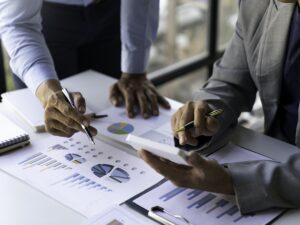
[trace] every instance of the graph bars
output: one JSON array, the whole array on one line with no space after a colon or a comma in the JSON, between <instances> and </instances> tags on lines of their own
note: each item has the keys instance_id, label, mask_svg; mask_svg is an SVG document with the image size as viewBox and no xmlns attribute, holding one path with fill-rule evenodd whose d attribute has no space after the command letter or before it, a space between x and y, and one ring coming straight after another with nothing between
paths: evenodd
<instances>
[{"instance_id":1,"label":"graph bars","mask_svg":"<svg viewBox=\"0 0 300 225\"><path fill-rule=\"evenodd\" d=\"M187 216L190 213L197 211L201 212L213 218L217 221L222 221L224 217L226 219L230 218L232 224L238 224L241 220L254 215L246 215L248 216L241 215L237 206L234 201L225 198L221 195L216 194L197 189L191 189L176 187L169 191L164 194L159 196L158 199L160 202L155 203L166 208L172 208L172 205L177 202L181 202L181 211L185 211Z\"/></svg>"},{"instance_id":2,"label":"graph bars","mask_svg":"<svg viewBox=\"0 0 300 225\"><path fill-rule=\"evenodd\" d=\"M37 167L41 170L39 171L42 172L50 169L53 170L62 170L60 169L68 170L72 169L72 168L50 157L43 153L40 152L33 155L18 163L18 165L22 166L23 169L28 169L32 168Z\"/></svg>"},{"instance_id":3,"label":"graph bars","mask_svg":"<svg viewBox=\"0 0 300 225\"><path fill-rule=\"evenodd\" d=\"M112 192L112 190L103 185L100 184L78 173L74 173L52 184L51 185L51 186L55 186L59 185L64 186L70 188L82 189L87 190L103 191L108 192Z\"/></svg>"},{"instance_id":4,"label":"graph bars","mask_svg":"<svg viewBox=\"0 0 300 225\"><path fill-rule=\"evenodd\" d=\"M206 204L212 200L217 196L215 195L210 193L208 194L204 197L192 204L187 207L189 209L190 209L194 207L199 208Z\"/></svg>"},{"instance_id":5,"label":"graph bars","mask_svg":"<svg viewBox=\"0 0 300 225\"><path fill-rule=\"evenodd\" d=\"M164 201L168 201L173 198L175 197L186 190L185 188L177 188L164 195L159 198L160 199Z\"/></svg>"}]
</instances>

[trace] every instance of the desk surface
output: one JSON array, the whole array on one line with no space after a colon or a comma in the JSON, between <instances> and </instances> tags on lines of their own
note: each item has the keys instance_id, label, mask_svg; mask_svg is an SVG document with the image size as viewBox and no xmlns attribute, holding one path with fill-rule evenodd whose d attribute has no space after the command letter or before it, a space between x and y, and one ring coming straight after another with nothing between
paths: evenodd
<instances>
[{"instance_id":1,"label":"desk surface","mask_svg":"<svg viewBox=\"0 0 300 225\"><path fill-rule=\"evenodd\" d=\"M1 201L0 208L0 225L54 225L58 224L69 225L79 225L86 219L74 211L64 206L60 203L50 198L44 194L33 188L23 182L0 170L0 197ZM115 80L92 71L89 71L63 81L63 85L71 90L81 91L86 99L90 108L95 111L99 111L109 106L108 95L110 86ZM0 103L0 112L9 118L24 129L30 134L31 140L33 142L44 135L46 135L41 133L37 134L12 111ZM272 224L278 225L289 224L299 224L300 216L300 210L289 210ZM244 132L250 132L242 129L239 133L242 137ZM144 218L148 223L153 224L146 218ZM265 150L263 154L269 154ZM142 216L136 213L137 216L144 217ZM256 151L260 152L259 147ZM236 137L237 141L240 137ZM253 132L253 137L256 137ZM266 137L262 136L260 139ZM260 150L263 151L264 147Z\"/></svg>"}]
</instances>

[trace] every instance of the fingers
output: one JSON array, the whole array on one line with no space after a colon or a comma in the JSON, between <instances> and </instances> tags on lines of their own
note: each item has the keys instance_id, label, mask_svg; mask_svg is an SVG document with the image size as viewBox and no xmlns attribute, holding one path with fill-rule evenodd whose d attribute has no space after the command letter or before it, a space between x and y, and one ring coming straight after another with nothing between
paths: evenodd
<instances>
[{"instance_id":1,"label":"fingers","mask_svg":"<svg viewBox=\"0 0 300 225\"><path fill-rule=\"evenodd\" d=\"M155 88L154 85L153 87L149 87L156 96L157 97L157 101L163 108L167 109L171 109L171 106L169 102L161 95L159 93Z\"/></svg>"},{"instance_id":2,"label":"fingers","mask_svg":"<svg viewBox=\"0 0 300 225\"><path fill-rule=\"evenodd\" d=\"M82 93L76 92L74 93L72 93L72 98L73 96L74 102L76 107L80 113L84 114L86 110L86 104L85 100L81 94Z\"/></svg>"},{"instance_id":3,"label":"fingers","mask_svg":"<svg viewBox=\"0 0 300 225\"><path fill-rule=\"evenodd\" d=\"M73 129L69 127L68 127L56 120L52 119L52 120L47 121L46 126L46 131L52 134L57 136L70 137L75 133L79 130L77 130Z\"/></svg>"},{"instance_id":4,"label":"fingers","mask_svg":"<svg viewBox=\"0 0 300 225\"><path fill-rule=\"evenodd\" d=\"M211 110L208 104L202 101L192 101L188 102L176 112L173 116L171 121L172 125L172 129L174 134L174 136L178 138L181 145L188 144L192 145L196 145L197 141L196 138L202 135L208 136L212 136L218 131L220 126L219 121L215 118L207 115ZM185 128L185 130L177 131L182 128L191 121L193 121L193 127L189 128Z\"/></svg>"},{"instance_id":5,"label":"fingers","mask_svg":"<svg viewBox=\"0 0 300 225\"><path fill-rule=\"evenodd\" d=\"M51 123L54 121L59 121L59 124L64 125L65 129L71 129L78 131L79 131L82 129L80 124L76 121L71 118L66 116L60 112L60 111L55 108L51 107L49 107L45 109L45 124L50 124L53 126ZM62 128L58 129L63 131L64 128L60 127ZM53 128L55 128L54 126Z\"/></svg>"},{"instance_id":6,"label":"fingers","mask_svg":"<svg viewBox=\"0 0 300 225\"><path fill-rule=\"evenodd\" d=\"M171 126L173 134L177 139L178 137L177 128L176 124L177 126L177 114L179 113L174 113L171 118Z\"/></svg>"},{"instance_id":7,"label":"fingers","mask_svg":"<svg viewBox=\"0 0 300 225\"><path fill-rule=\"evenodd\" d=\"M115 83L115 84L111 86L110 90L110 94L109 98L111 103L116 107L121 106L123 103L123 95L119 88L117 83Z\"/></svg>"},{"instance_id":8,"label":"fingers","mask_svg":"<svg viewBox=\"0 0 300 225\"><path fill-rule=\"evenodd\" d=\"M97 129L91 126L89 126L88 129L90 132L92 136L96 136L98 132L97 133Z\"/></svg>"},{"instance_id":9,"label":"fingers","mask_svg":"<svg viewBox=\"0 0 300 225\"><path fill-rule=\"evenodd\" d=\"M143 91L139 91L136 93L136 97L138 101L142 116L146 119L150 117L150 112L148 110L147 100L146 96Z\"/></svg>"},{"instance_id":10,"label":"fingers","mask_svg":"<svg viewBox=\"0 0 300 225\"><path fill-rule=\"evenodd\" d=\"M117 106L117 96L120 96L120 93L124 98L128 117L133 118L134 116L134 108L135 104L138 104L141 113L144 118L148 118L153 115L155 116L159 115L159 109L158 105L161 104L165 108L169 109L170 105L168 101L158 93L153 84L146 78L146 74L125 74L123 73L120 79L116 84L111 87L110 95L110 99L113 104Z\"/></svg>"},{"instance_id":11,"label":"fingers","mask_svg":"<svg viewBox=\"0 0 300 225\"><path fill-rule=\"evenodd\" d=\"M125 103L127 114L127 115L129 118L133 118L134 116L134 109L135 99L131 92L126 92L124 93Z\"/></svg>"},{"instance_id":12,"label":"fingers","mask_svg":"<svg viewBox=\"0 0 300 225\"><path fill-rule=\"evenodd\" d=\"M194 126L195 134L196 136L200 136L205 131L206 127L206 114L208 113L209 109L207 103L205 103L201 101L202 102L197 102L195 103L194 112Z\"/></svg>"},{"instance_id":13,"label":"fingers","mask_svg":"<svg viewBox=\"0 0 300 225\"><path fill-rule=\"evenodd\" d=\"M149 89L147 90L146 91L146 95L148 99L150 106L152 110L152 115L156 116L160 115L159 114L158 99L156 94Z\"/></svg>"},{"instance_id":14,"label":"fingers","mask_svg":"<svg viewBox=\"0 0 300 225\"><path fill-rule=\"evenodd\" d=\"M62 93L60 92L53 95L51 96L46 107L47 108L55 108L61 112L66 117L70 118L74 120L78 123L81 124L82 122L85 126L89 126L89 120L83 115L77 112L77 110L72 108L72 107L65 99Z\"/></svg>"},{"instance_id":15,"label":"fingers","mask_svg":"<svg viewBox=\"0 0 300 225\"><path fill-rule=\"evenodd\" d=\"M203 131L203 135L210 136L214 136L212 135L216 134L220 127L220 123L219 122L216 118L212 117L206 117L206 124L205 128L207 128Z\"/></svg>"},{"instance_id":16,"label":"fingers","mask_svg":"<svg viewBox=\"0 0 300 225\"><path fill-rule=\"evenodd\" d=\"M197 168L201 168L201 169L206 166L207 161L196 152L192 152L187 158L187 162L192 166Z\"/></svg>"},{"instance_id":17,"label":"fingers","mask_svg":"<svg viewBox=\"0 0 300 225\"><path fill-rule=\"evenodd\" d=\"M180 116L180 118L177 122L177 129L179 129L185 126L185 124L190 123L188 122L193 121L194 117L194 101L193 103L192 101L185 104L181 111L182 112ZM178 132L178 136L180 144L183 145L187 144L188 142L187 132L188 133L191 131L185 130Z\"/></svg>"}]
</instances>

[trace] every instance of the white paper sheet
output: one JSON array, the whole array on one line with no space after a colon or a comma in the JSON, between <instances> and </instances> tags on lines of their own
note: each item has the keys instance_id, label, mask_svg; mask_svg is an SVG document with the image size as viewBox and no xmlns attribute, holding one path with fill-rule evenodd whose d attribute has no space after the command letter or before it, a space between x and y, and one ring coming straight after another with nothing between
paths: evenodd
<instances>
[{"instance_id":1,"label":"white paper sheet","mask_svg":"<svg viewBox=\"0 0 300 225\"><path fill-rule=\"evenodd\" d=\"M173 100L169 100L171 106L171 110L168 110L160 108L160 116L153 116L147 119L145 119L138 113L134 119L128 118L124 107L120 108L112 107L98 113L96 114L107 114L109 117L98 120L93 121L93 126L97 128L99 135L111 138L122 143L126 143L126 138L128 134L133 134L137 136L146 137L154 141L160 142L174 146L173 136L171 129L171 117L177 110L182 104Z\"/></svg>"},{"instance_id":2,"label":"white paper sheet","mask_svg":"<svg viewBox=\"0 0 300 225\"><path fill-rule=\"evenodd\" d=\"M98 213L114 205L119 204L154 184L163 178L156 173L140 159L104 143L97 140L95 146L91 145L86 137L83 133L79 133L68 139L51 136L19 151L8 154L0 157L0 164L2 169L22 180L85 216L89 217Z\"/></svg>"},{"instance_id":3,"label":"white paper sheet","mask_svg":"<svg viewBox=\"0 0 300 225\"><path fill-rule=\"evenodd\" d=\"M100 214L95 217L90 219L82 224L83 225L152 225L157 223L147 222L145 220L138 218L134 215L127 209L120 206L116 206Z\"/></svg>"},{"instance_id":4,"label":"white paper sheet","mask_svg":"<svg viewBox=\"0 0 300 225\"><path fill-rule=\"evenodd\" d=\"M183 216L189 220L193 225L221 225L225 224L228 225L232 224L245 225L260 225L268 223L282 212L282 210L269 210L245 216L242 216L237 208L235 198L232 196L206 192L201 190L196 190L176 187L169 181L156 188L135 200L133 201L137 204L148 210L149 210L154 206L160 206L172 214L178 214ZM210 158L216 159L221 163L235 162L242 161L260 160L269 159L263 156L231 144L211 155ZM171 217L164 214L164 217L179 225L186 225L187 223L177 219L173 219Z\"/></svg>"}]
</instances>

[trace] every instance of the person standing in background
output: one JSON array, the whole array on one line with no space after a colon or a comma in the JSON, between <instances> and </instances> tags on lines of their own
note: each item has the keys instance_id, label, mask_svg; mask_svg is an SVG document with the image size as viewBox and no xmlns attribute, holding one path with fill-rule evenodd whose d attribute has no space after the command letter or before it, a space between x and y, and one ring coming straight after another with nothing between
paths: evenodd
<instances>
[{"instance_id":1,"label":"person standing in background","mask_svg":"<svg viewBox=\"0 0 300 225\"><path fill-rule=\"evenodd\" d=\"M16 86L20 88L27 86L39 99L45 108L45 122L47 131L55 135L66 136L71 136L81 128L80 123L89 126L89 120L82 115L85 111L85 100L79 92L72 94L79 113L68 105L61 91L60 79L70 76L88 69L92 69L119 79L111 88L110 99L113 105L119 106L125 103L128 116L132 119L135 115L134 106L138 105L144 118L159 115L159 103L166 108L170 108L169 104L156 90L154 86L146 77L146 69L151 45L156 36L158 24L159 6L159 0L112 0L0 0L0 32L3 43L11 59L10 65L16 76L14 78ZM89 127L93 136L97 132L93 127Z\"/></svg>"}]
</instances>

